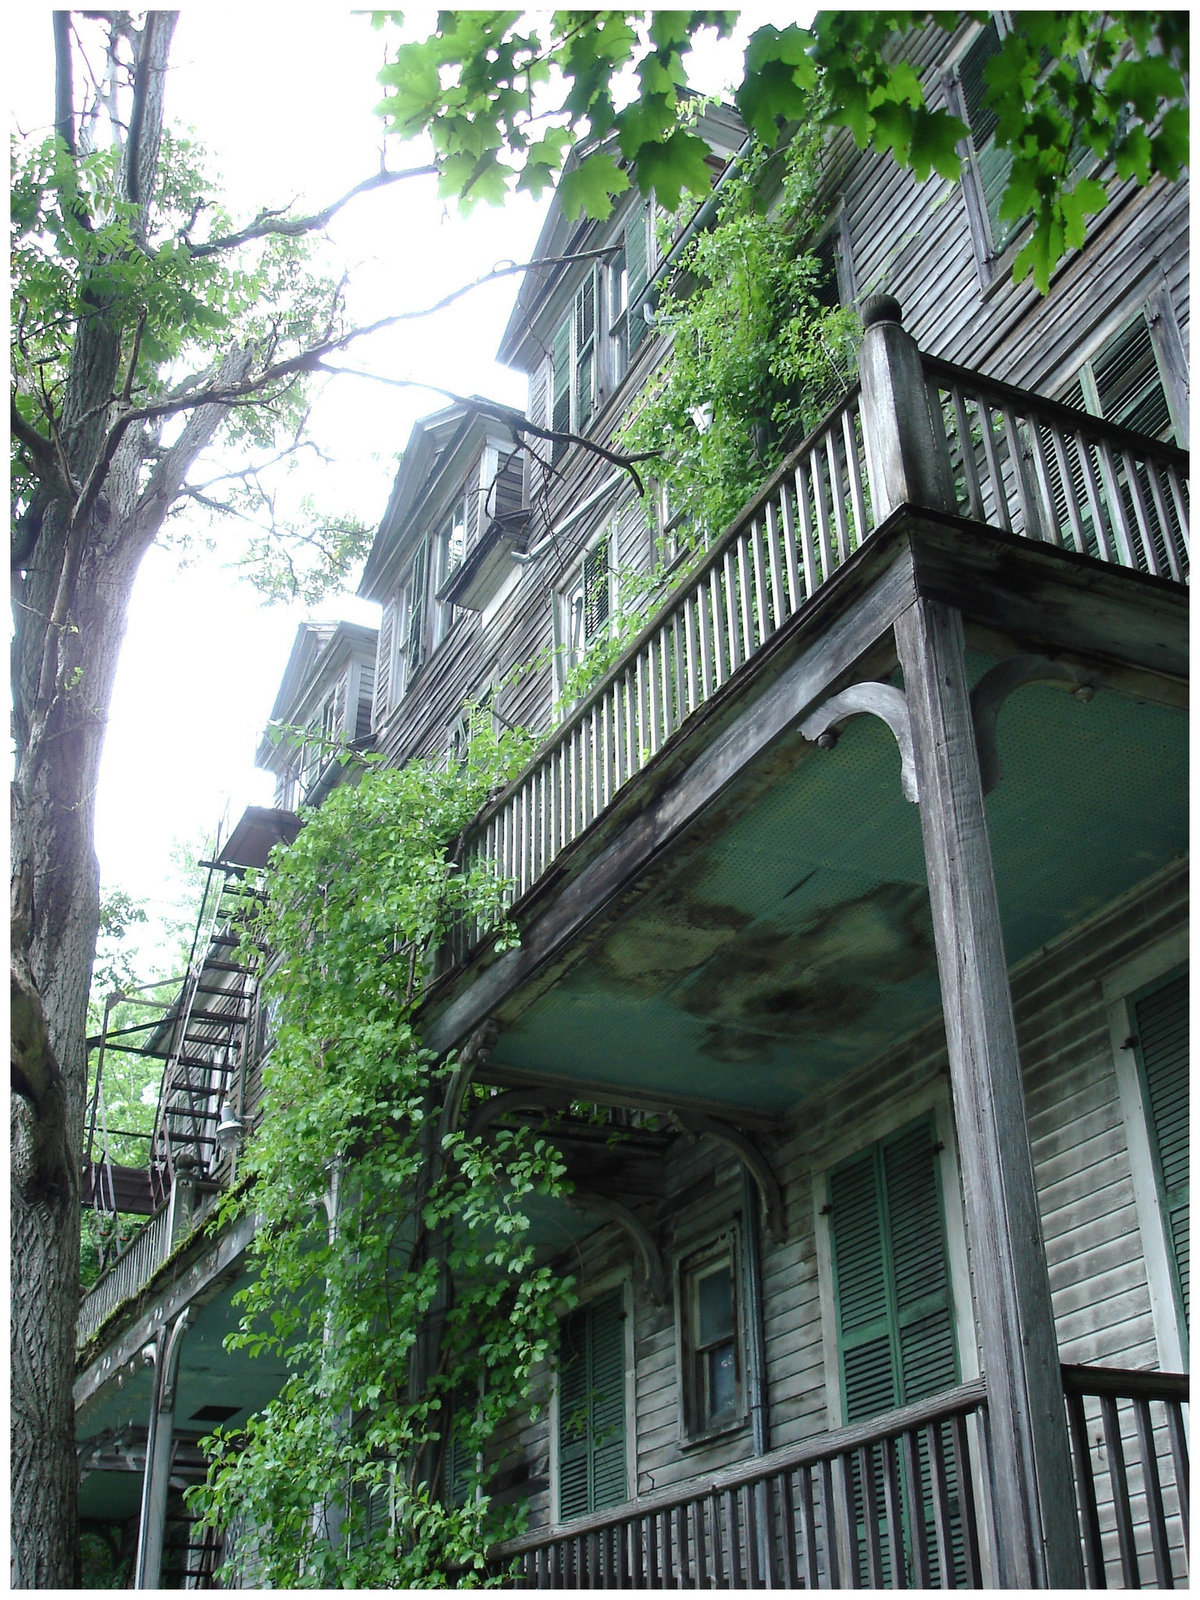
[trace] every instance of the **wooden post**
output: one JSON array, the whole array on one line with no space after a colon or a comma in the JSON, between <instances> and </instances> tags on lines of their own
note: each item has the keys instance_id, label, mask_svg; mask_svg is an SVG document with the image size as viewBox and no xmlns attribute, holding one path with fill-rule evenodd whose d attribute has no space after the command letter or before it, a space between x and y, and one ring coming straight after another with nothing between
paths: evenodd
<instances>
[{"instance_id":1,"label":"wooden post","mask_svg":"<svg viewBox=\"0 0 1200 1600\"><path fill-rule=\"evenodd\" d=\"M942 993L989 1412L998 1578L1002 1587L1082 1587L1084 1583L1059 1359L1020 1075L1015 1028L968 692L961 615L942 604L918 599L896 622L895 633L908 699L932 913Z\"/></svg>"},{"instance_id":2,"label":"wooden post","mask_svg":"<svg viewBox=\"0 0 1200 1600\"><path fill-rule=\"evenodd\" d=\"M939 418L934 418L918 346L902 326L899 302L887 294L868 297L863 308L864 336L859 356L863 437L872 503L872 519L876 527L903 504L938 510L955 510L945 433Z\"/></svg>"}]
</instances>

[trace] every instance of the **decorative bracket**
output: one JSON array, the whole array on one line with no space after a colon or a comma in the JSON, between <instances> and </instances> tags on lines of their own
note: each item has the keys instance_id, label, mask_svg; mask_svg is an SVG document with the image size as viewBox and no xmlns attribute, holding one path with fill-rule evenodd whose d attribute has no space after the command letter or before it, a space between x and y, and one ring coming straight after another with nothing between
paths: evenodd
<instances>
[{"instance_id":1,"label":"decorative bracket","mask_svg":"<svg viewBox=\"0 0 1200 1600\"><path fill-rule=\"evenodd\" d=\"M672 1112L675 1122L688 1132L713 1138L731 1148L739 1157L758 1185L769 1230L775 1243L782 1243L786 1236L786 1224L782 1189L767 1159L747 1135L729 1123L705 1113L691 1110Z\"/></svg>"},{"instance_id":2,"label":"decorative bracket","mask_svg":"<svg viewBox=\"0 0 1200 1600\"><path fill-rule=\"evenodd\" d=\"M576 1189L566 1200L573 1209L580 1211L599 1211L627 1231L636 1244L641 1255L647 1290L654 1303L661 1306L666 1301L666 1273L661 1253L649 1231L630 1209L615 1199L586 1190Z\"/></svg>"},{"instance_id":3,"label":"decorative bracket","mask_svg":"<svg viewBox=\"0 0 1200 1600\"><path fill-rule=\"evenodd\" d=\"M996 788L1004 775L996 744L996 727L999 710L1010 693L1031 681L1050 681L1072 685L1075 698L1085 704L1092 699L1100 678L1094 671L1074 664L1052 661L1043 655L1027 654L1010 657L989 669L971 691L970 700L983 794L987 794Z\"/></svg>"},{"instance_id":4,"label":"decorative bracket","mask_svg":"<svg viewBox=\"0 0 1200 1600\"><path fill-rule=\"evenodd\" d=\"M895 686L873 681L868 681L853 686L829 698L799 726L801 735L825 749L832 749L836 742L841 725L856 714L874 714L887 723L894 735L901 754L901 786L906 798L915 804L919 798L913 756L909 710L904 692Z\"/></svg>"},{"instance_id":5,"label":"decorative bracket","mask_svg":"<svg viewBox=\"0 0 1200 1600\"><path fill-rule=\"evenodd\" d=\"M483 1132L502 1115L512 1112L540 1111L545 1113L564 1112L573 1098L568 1090L547 1088L543 1089L515 1089L492 1096L474 1109L467 1124L466 1135L470 1139Z\"/></svg>"}]
</instances>

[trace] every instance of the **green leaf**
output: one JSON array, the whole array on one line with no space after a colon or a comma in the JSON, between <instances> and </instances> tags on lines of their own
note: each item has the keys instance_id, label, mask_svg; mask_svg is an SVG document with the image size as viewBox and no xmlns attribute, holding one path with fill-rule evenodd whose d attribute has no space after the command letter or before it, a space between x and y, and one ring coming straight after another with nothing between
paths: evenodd
<instances>
[{"instance_id":1,"label":"green leaf","mask_svg":"<svg viewBox=\"0 0 1200 1600\"><path fill-rule=\"evenodd\" d=\"M570 220L578 217L580 213L597 220L604 220L611 214L613 198L630 187L630 179L610 153L601 151L583 158L578 165L563 175L559 187L559 200L565 216Z\"/></svg>"},{"instance_id":2,"label":"green leaf","mask_svg":"<svg viewBox=\"0 0 1200 1600\"><path fill-rule=\"evenodd\" d=\"M642 147L637 168L638 186L644 194L653 190L659 203L671 212L678 207L684 189L698 196L705 196L712 187L712 176L708 164L708 147L704 140L685 130L678 130L660 144L648 144Z\"/></svg>"},{"instance_id":3,"label":"green leaf","mask_svg":"<svg viewBox=\"0 0 1200 1600\"><path fill-rule=\"evenodd\" d=\"M1138 59L1127 59L1116 64L1109 73L1104 88L1110 99L1124 100L1131 104L1139 117L1148 122L1156 116L1160 101L1177 102L1184 97L1184 85L1179 71L1162 56L1148 55Z\"/></svg>"},{"instance_id":4,"label":"green leaf","mask_svg":"<svg viewBox=\"0 0 1200 1600\"><path fill-rule=\"evenodd\" d=\"M960 142L969 136L969 129L961 120L944 111L922 109L914 116L909 159L916 178L922 182L933 170L948 181L955 181L961 176L962 164L957 148Z\"/></svg>"},{"instance_id":5,"label":"green leaf","mask_svg":"<svg viewBox=\"0 0 1200 1600\"><path fill-rule=\"evenodd\" d=\"M1107 195L1103 184L1096 180L1082 179L1070 190L1063 191L1060 197L1064 227L1064 237L1066 245L1071 248L1082 248L1086 232L1086 217L1102 210L1107 202Z\"/></svg>"}]
</instances>

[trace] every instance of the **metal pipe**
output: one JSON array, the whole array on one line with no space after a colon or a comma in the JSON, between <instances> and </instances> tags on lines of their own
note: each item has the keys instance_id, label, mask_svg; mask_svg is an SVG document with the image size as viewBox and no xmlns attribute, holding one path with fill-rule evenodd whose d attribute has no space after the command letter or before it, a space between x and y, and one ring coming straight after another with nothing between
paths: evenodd
<instances>
[{"instance_id":1,"label":"metal pipe","mask_svg":"<svg viewBox=\"0 0 1200 1600\"><path fill-rule=\"evenodd\" d=\"M157 1589L161 1587L161 1572L173 1437L176 1382L184 1332L194 1309L188 1305L180 1314L168 1332L164 1330L150 1350L157 1367L149 1421L140 1516L134 1587L138 1589Z\"/></svg>"},{"instance_id":2,"label":"metal pipe","mask_svg":"<svg viewBox=\"0 0 1200 1600\"><path fill-rule=\"evenodd\" d=\"M747 1388L752 1432L752 1450L755 1455L765 1455L770 1447L769 1402L767 1390L761 1243L761 1230L759 1218L760 1194L749 1168L742 1163L741 1180L743 1231L743 1279L745 1306Z\"/></svg>"}]
</instances>

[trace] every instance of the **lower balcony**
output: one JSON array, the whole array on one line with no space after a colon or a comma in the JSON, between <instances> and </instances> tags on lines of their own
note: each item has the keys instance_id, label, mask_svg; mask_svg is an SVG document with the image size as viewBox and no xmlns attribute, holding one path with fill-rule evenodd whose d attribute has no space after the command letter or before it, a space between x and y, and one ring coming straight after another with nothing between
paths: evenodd
<instances>
[{"instance_id":1,"label":"lower balcony","mask_svg":"<svg viewBox=\"0 0 1200 1600\"><path fill-rule=\"evenodd\" d=\"M992 1586L992 1556L1007 1531L989 1492L987 1385L980 1379L880 1418L855 1424L715 1474L510 1542L496 1551L493 1574L511 1588L978 1588ZM1188 1458L1185 1425L1188 1379L1176 1374L1074 1366L1061 1369L1072 1443L1081 1546L1089 1588L1187 1586Z\"/></svg>"}]
</instances>

